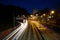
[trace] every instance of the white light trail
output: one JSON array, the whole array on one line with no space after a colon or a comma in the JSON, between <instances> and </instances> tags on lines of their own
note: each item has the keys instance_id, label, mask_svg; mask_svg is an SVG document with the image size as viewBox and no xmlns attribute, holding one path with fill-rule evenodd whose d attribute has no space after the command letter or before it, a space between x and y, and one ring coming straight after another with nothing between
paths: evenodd
<instances>
[{"instance_id":1,"label":"white light trail","mask_svg":"<svg viewBox=\"0 0 60 40\"><path fill-rule=\"evenodd\" d=\"M20 30L19 31L14 37L14 38L11 39L14 40L18 40L18 39L25 30L26 29L28 24L27 19L25 24L24 22L24 25L22 25Z\"/></svg>"},{"instance_id":2,"label":"white light trail","mask_svg":"<svg viewBox=\"0 0 60 40\"><path fill-rule=\"evenodd\" d=\"M28 22L27 22L27 19L26 22L23 23L21 23L21 26L18 27L16 30L14 30L13 32L6 36L3 40L9 40L12 36L14 36L12 39L12 40L15 40L16 39L17 40L21 34L24 32L24 31L27 28ZM17 34L16 33L17 33ZM16 34L16 35L15 34ZM14 35L15 35L15 36Z\"/></svg>"}]
</instances>

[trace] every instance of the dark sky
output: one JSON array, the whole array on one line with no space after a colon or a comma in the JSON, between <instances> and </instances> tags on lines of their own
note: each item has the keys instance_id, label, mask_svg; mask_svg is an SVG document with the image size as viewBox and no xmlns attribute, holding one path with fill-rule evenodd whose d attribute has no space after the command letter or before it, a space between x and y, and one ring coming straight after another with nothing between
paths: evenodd
<instances>
[{"instance_id":1,"label":"dark sky","mask_svg":"<svg viewBox=\"0 0 60 40\"><path fill-rule=\"evenodd\" d=\"M32 9L37 8L38 9L42 9L46 8L46 7L55 9L59 7L60 7L60 0L0 0L0 3L7 5L12 5L19 6L24 8L29 12L31 13L32 11Z\"/></svg>"}]
</instances>

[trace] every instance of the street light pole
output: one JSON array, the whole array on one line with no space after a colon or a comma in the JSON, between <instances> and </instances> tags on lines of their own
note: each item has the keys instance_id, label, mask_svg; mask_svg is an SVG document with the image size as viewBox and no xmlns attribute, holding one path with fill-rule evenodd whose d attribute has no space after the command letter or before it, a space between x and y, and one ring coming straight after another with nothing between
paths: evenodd
<instances>
[{"instance_id":1,"label":"street light pole","mask_svg":"<svg viewBox=\"0 0 60 40\"><path fill-rule=\"evenodd\" d=\"M50 13L51 19L51 21L53 21L53 17L55 13L55 11L53 9Z\"/></svg>"}]
</instances>

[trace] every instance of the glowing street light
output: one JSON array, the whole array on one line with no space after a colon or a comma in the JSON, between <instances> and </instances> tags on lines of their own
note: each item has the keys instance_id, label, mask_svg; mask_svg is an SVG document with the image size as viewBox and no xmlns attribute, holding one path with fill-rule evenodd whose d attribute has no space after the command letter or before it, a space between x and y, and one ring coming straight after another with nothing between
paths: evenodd
<instances>
[{"instance_id":1,"label":"glowing street light","mask_svg":"<svg viewBox=\"0 0 60 40\"><path fill-rule=\"evenodd\" d=\"M51 11L51 13L54 13L54 11Z\"/></svg>"},{"instance_id":2,"label":"glowing street light","mask_svg":"<svg viewBox=\"0 0 60 40\"><path fill-rule=\"evenodd\" d=\"M33 15L30 15L31 18Z\"/></svg>"},{"instance_id":3,"label":"glowing street light","mask_svg":"<svg viewBox=\"0 0 60 40\"><path fill-rule=\"evenodd\" d=\"M38 16L38 14L35 15Z\"/></svg>"},{"instance_id":4,"label":"glowing street light","mask_svg":"<svg viewBox=\"0 0 60 40\"><path fill-rule=\"evenodd\" d=\"M55 11L53 9L50 14L50 15L54 14Z\"/></svg>"},{"instance_id":5,"label":"glowing street light","mask_svg":"<svg viewBox=\"0 0 60 40\"><path fill-rule=\"evenodd\" d=\"M43 16L46 16L46 14L43 14Z\"/></svg>"}]
</instances>

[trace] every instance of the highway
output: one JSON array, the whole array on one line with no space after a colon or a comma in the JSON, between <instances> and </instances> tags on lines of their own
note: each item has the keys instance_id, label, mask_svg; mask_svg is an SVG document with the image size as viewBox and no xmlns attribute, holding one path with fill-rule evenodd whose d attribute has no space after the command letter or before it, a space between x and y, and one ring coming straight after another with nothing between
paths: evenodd
<instances>
[{"instance_id":1,"label":"highway","mask_svg":"<svg viewBox=\"0 0 60 40\"><path fill-rule=\"evenodd\" d=\"M3 40L16 40L20 37L23 32L24 34L25 29L26 30L28 23L26 19L26 22L20 24L22 25L20 26L15 30L5 37Z\"/></svg>"},{"instance_id":2,"label":"highway","mask_svg":"<svg viewBox=\"0 0 60 40\"><path fill-rule=\"evenodd\" d=\"M42 24L41 25L39 21L32 20L28 19L29 20L25 20L27 21L20 24L22 25L20 26L15 30L5 37L3 40L60 40L60 35L59 35L53 31L46 27L45 28Z\"/></svg>"}]
</instances>

